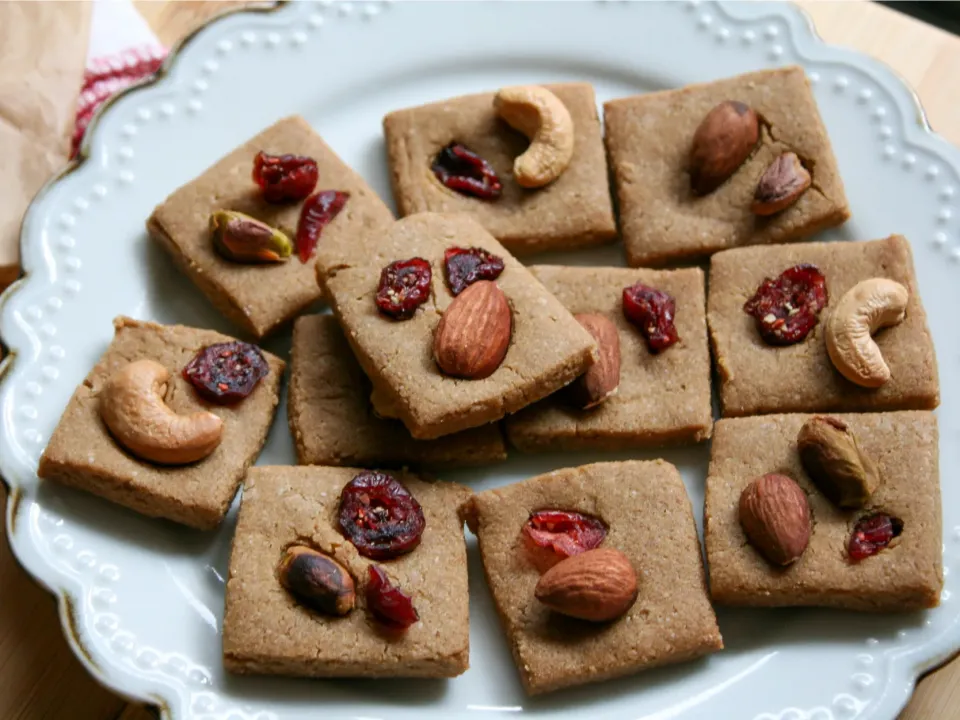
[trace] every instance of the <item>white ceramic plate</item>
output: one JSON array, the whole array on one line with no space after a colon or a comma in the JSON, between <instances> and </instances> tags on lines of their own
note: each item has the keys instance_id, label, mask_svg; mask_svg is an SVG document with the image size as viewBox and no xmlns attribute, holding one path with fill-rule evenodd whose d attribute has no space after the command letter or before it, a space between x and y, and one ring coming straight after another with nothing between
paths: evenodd
<instances>
[{"instance_id":1,"label":"white ceramic plate","mask_svg":"<svg viewBox=\"0 0 960 720\"><path fill-rule=\"evenodd\" d=\"M4 295L0 331L11 351L0 390L0 471L11 487L7 524L13 549L23 565L58 597L64 629L77 654L96 677L118 692L160 705L166 716L180 718L439 718L523 713L540 717L817 719L893 718L908 698L917 676L959 649L960 490L955 481L960 431L960 388L952 371L960 354L954 316L960 304L958 227L960 152L929 132L913 94L884 67L858 54L822 45L798 10L783 5L690 3L364 3L295 3L272 12L242 12L210 24L174 55L157 82L124 95L101 115L85 147L85 160L43 191L28 212L23 231L23 258L28 277ZM726 650L707 659L530 701L523 694L485 586L473 538L471 542L471 671L454 681L298 681L227 677L220 667L223 586L236 507L220 531L203 534L140 517L92 497L37 482L38 458L69 397L112 338L111 319L117 314L231 330L145 235L144 222L154 205L217 158L282 115L299 111L384 198L390 198L380 120L388 110L511 83L583 79L594 83L600 100L796 62L806 66L837 153L854 218L826 240L869 239L900 231L912 240L920 283L943 372L941 418L946 587L938 610L892 618L809 610L719 612ZM504 467L448 475L481 490L547 470L620 455L579 454L513 459ZM682 468L695 509L701 507L708 448L663 453ZM294 458L282 406L260 464L292 463ZM620 246L575 256L578 263L622 264ZM288 336L269 345L286 353Z\"/></svg>"}]
</instances>

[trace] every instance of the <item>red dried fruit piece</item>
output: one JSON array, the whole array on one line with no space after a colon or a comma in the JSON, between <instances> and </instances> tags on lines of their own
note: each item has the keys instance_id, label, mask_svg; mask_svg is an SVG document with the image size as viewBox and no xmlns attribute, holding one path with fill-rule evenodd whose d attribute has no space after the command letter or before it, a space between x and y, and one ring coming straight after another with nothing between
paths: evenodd
<instances>
[{"instance_id":1,"label":"red dried fruit piece","mask_svg":"<svg viewBox=\"0 0 960 720\"><path fill-rule=\"evenodd\" d=\"M824 276L815 265L805 263L786 269L776 279L766 278L753 296L743 307L744 311L755 318L758 332L769 345L786 346L803 341L818 322L818 315L828 301L828 293Z\"/></svg>"},{"instance_id":2,"label":"red dried fruit piece","mask_svg":"<svg viewBox=\"0 0 960 720\"><path fill-rule=\"evenodd\" d=\"M494 280L504 271L504 262L501 258L480 248L474 247L468 248L452 247L445 250L444 257L447 283L451 293L455 296L459 295L466 287L479 280Z\"/></svg>"},{"instance_id":3,"label":"red dried fruit piece","mask_svg":"<svg viewBox=\"0 0 960 720\"><path fill-rule=\"evenodd\" d=\"M382 313L399 320L407 319L413 316L419 306L425 302L429 296L432 277L431 265L425 260L419 257L406 260L393 262L386 266L382 271L375 300L377 306Z\"/></svg>"},{"instance_id":4,"label":"red dried fruit piece","mask_svg":"<svg viewBox=\"0 0 960 720\"><path fill-rule=\"evenodd\" d=\"M598 547L606 537L607 529L605 525L599 518L575 512L555 510L544 510L533 513L523 527L523 533L538 547L550 549L560 560Z\"/></svg>"},{"instance_id":5,"label":"red dried fruit piece","mask_svg":"<svg viewBox=\"0 0 960 720\"><path fill-rule=\"evenodd\" d=\"M225 343L214 344L201 349L185 367L182 372L183 377L193 385L200 396L213 403L223 405L236 403L250 395L259 381L269 373L269 365L258 347L248 343L234 341Z\"/></svg>"},{"instance_id":6,"label":"red dried fruit piece","mask_svg":"<svg viewBox=\"0 0 960 720\"><path fill-rule=\"evenodd\" d=\"M674 323L675 309L675 299L668 294L640 283L623 289L622 304L625 317L639 329L645 338L650 351L656 355L679 341L679 337Z\"/></svg>"},{"instance_id":7,"label":"red dried fruit piece","mask_svg":"<svg viewBox=\"0 0 960 720\"><path fill-rule=\"evenodd\" d=\"M376 565L370 565L366 594L367 608L378 621L391 629L404 630L408 628L419 620L419 616L412 602L412 598L390 582L383 569Z\"/></svg>"},{"instance_id":8,"label":"red dried fruit piece","mask_svg":"<svg viewBox=\"0 0 960 720\"><path fill-rule=\"evenodd\" d=\"M332 222L343 208L350 195L346 192L330 190L324 190L310 197L306 200L301 210L296 237L296 246L301 262L306 263L312 255L317 245L323 228Z\"/></svg>"},{"instance_id":9,"label":"red dried fruit piece","mask_svg":"<svg viewBox=\"0 0 960 720\"><path fill-rule=\"evenodd\" d=\"M309 157L288 154L280 155L271 155L261 151L255 156L252 178L261 189L264 200L273 203L302 200L312 193L318 181L318 167L316 161Z\"/></svg>"},{"instance_id":10,"label":"red dried fruit piece","mask_svg":"<svg viewBox=\"0 0 960 720\"><path fill-rule=\"evenodd\" d=\"M491 165L478 155L460 143L451 143L442 149L435 158L432 167L434 174L443 185L457 192L487 200L496 200L501 196L502 183Z\"/></svg>"},{"instance_id":11,"label":"red dried fruit piece","mask_svg":"<svg viewBox=\"0 0 960 720\"><path fill-rule=\"evenodd\" d=\"M893 539L901 535L903 528L903 522L899 519L883 513L877 513L860 519L855 526L848 545L848 551L852 560L859 561L876 554L888 546Z\"/></svg>"},{"instance_id":12,"label":"red dried fruit piece","mask_svg":"<svg viewBox=\"0 0 960 720\"><path fill-rule=\"evenodd\" d=\"M425 519L420 505L404 486L391 475L373 471L364 471L356 476L342 489L338 517L341 530L363 556L377 560L391 559L410 552L419 544L425 525Z\"/></svg>"}]
</instances>

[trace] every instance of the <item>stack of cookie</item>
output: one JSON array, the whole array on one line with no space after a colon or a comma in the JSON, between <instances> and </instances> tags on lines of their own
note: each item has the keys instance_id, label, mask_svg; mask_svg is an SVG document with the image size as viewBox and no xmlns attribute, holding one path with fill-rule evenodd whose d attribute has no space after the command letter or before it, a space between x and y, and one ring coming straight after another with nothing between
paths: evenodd
<instances>
[{"instance_id":1,"label":"stack of cookie","mask_svg":"<svg viewBox=\"0 0 960 720\"><path fill-rule=\"evenodd\" d=\"M724 647L712 604L816 605L902 612L937 605L942 585L936 361L906 238L810 243L811 237L850 218L839 169L803 69L792 67L606 102L602 128L593 89L588 83L516 86L393 112L382 123L398 217L300 116L280 119L161 202L147 222L150 234L237 330L238 337L117 317L115 340L73 396L41 460L39 474L149 515L207 530L219 526L242 483L244 487L226 587L223 663L233 672L315 676L453 677L467 670L469 658L466 522L478 538L485 572L526 691L536 694L702 656ZM625 450L702 443L713 438L704 515L709 587L690 501L676 467L662 460L609 462L567 469L481 493L427 476L424 471L504 462L508 451ZM300 466L253 467L273 420L289 363L288 419ZM585 250L623 239L627 268L529 263L530 255L549 250ZM291 357L284 361L254 344L293 328ZM714 423L712 387L718 389L721 419Z\"/></svg>"}]
</instances>

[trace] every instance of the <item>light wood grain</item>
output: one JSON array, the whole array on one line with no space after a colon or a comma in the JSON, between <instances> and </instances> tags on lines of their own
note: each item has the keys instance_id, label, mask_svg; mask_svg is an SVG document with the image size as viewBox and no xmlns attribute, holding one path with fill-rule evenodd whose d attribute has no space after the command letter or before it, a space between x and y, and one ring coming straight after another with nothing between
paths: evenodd
<instances>
[{"instance_id":1,"label":"light wood grain","mask_svg":"<svg viewBox=\"0 0 960 720\"><path fill-rule=\"evenodd\" d=\"M62 637L53 600L37 587L15 565L5 544L0 543L0 587L4 588L0 605L0 718L69 718L77 720L149 720L155 715L139 706L129 705L98 687L71 655ZM933 128L955 144L960 144L960 39L881 6L866 2L806 2L799 3L813 18L817 31L828 42L855 48L884 61L913 86L920 97ZM924 678L899 720L960 720L960 658ZM233 0L214 2L167 2L138 0L134 3L165 45L170 45L212 16L240 3Z\"/></svg>"}]
</instances>

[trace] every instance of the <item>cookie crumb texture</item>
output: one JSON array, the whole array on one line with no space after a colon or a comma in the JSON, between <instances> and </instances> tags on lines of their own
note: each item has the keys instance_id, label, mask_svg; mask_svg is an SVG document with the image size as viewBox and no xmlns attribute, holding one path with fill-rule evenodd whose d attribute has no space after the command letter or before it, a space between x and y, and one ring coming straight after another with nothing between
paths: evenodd
<instances>
[{"instance_id":1,"label":"cookie crumb texture","mask_svg":"<svg viewBox=\"0 0 960 720\"><path fill-rule=\"evenodd\" d=\"M315 191L333 190L350 193L345 207L321 234L318 249L356 242L358 236L390 224L394 216L369 185L338 156L301 116L287 116L263 130L174 192L156 207L146 224L152 238L169 253L179 268L224 316L252 338L262 338L274 333L323 295L315 280L314 258L305 263L294 254L281 263L265 265L226 261L215 249L209 230L209 215L218 210L239 211L282 231L290 238L296 237L303 202L267 203L252 177L255 156L261 151L281 155L287 153L308 156L316 160L320 179Z\"/></svg>"},{"instance_id":2,"label":"cookie crumb texture","mask_svg":"<svg viewBox=\"0 0 960 720\"><path fill-rule=\"evenodd\" d=\"M653 266L700 257L725 249L745 245L792 242L845 222L851 216L835 156L804 70L798 66L745 74L722 80L609 101L604 105L605 139L620 209L619 218L629 266ZM689 169L689 154L696 129L712 107L729 99L749 104L761 118L760 145L741 167L722 185L702 198L692 193ZM792 206L770 217L757 217L751 210L757 185L772 161L785 151L794 151L813 172L812 186Z\"/></svg>"},{"instance_id":3,"label":"cookie crumb texture","mask_svg":"<svg viewBox=\"0 0 960 720\"><path fill-rule=\"evenodd\" d=\"M516 256L548 250L580 248L613 242L617 234L601 129L593 87L586 83L545 84L568 108L575 128L573 158L559 178L542 188L522 189L513 176L514 160L527 149L530 141L499 118L494 108L494 92L454 97L443 101L390 112L383 120L393 192L401 217L421 212L468 213ZM503 184L499 199L490 201L464 195L443 186L430 169L438 153L453 141L463 144L490 164Z\"/></svg>"},{"instance_id":4,"label":"cookie crumb texture","mask_svg":"<svg viewBox=\"0 0 960 720\"><path fill-rule=\"evenodd\" d=\"M159 517L200 529L211 529L220 524L234 497L245 472L260 453L276 411L285 362L264 351L270 370L249 396L233 406L212 405L202 400L180 371L206 345L234 341L231 337L212 331L177 325L161 325L120 316L114 320L115 336L105 353L73 394L41 458L37 475L42 478L89 492L150 517ZM99 394L111 374L129 362L147 358L162 364L171 373L165 402L177 413L186 414L206 410L224 419L221 444L204 460L185 466L160 466L136 459L116 444L99 415Z\"/></svg>"},{"instance_id":5,"label":"cookie crumb texture","mask_svg":"<svg viewBox=\"0 0 960 720\"><path fill-rule=\"evenodd\" d=\"M505 419L508 438L519 450L531 452L582 449L614 450L635 447L652 447L685 442L698 442L710 437L713 424L710 381L710 362L706 328L704 273L698 268L663 271L639 269L532 266L529 271L573 313L600 313L611 320L619 333L621 362L619 389L596 408L580 411L569 404L562 391ZM623 316L622 290L638 281L671 294L677 301L676 324L681 341L660 354L651 354L640 330Z\"/></svg>"},{"instance_id":6,"label":"cookie crumb texture","mask_svg":"<svg viewBox=\"0 0 960 720\"><path fill-rule=\"evenodd\" d=\"M341 489L361 471L353 468L267 466L251 468L246 478L229 567L223 630L223 666L232 673L319 677L454 677L468 670L469 634L467 565L462 516L472 494L467 488L448 482L427 482L407 473L393 473L419 501L427 523L418 548L396 559L378 563L395 583L411 597L421 619L402 634L383 634L367 616L365 593L370 563L337 531L336 516ZM356 608L344 617L322 616L299 605L277 580L277 566L287 546L303 543L333 557L350 572L356 583Z\"/></svg>"},{"instance_id":7,"label":"cookie crumb texture","mask_svg":"<svg viewBox=\"0 0 960 720\"><path fill-rule=\"evenodd\" d=\"M685 661L722 649L722 639L707 593L704 568L691 506L678 470L663 460L600 463L561 470L475 495L470 525L476 529L486 575L525 690L532 695L621 676L652 667ZM638 574L639 597L628 613L614 623L594 624L554 614L533 597L540 576L521 542L521 528L534 511L547 508L570 510L600 517L610 526L602 547L617 548L627 555Z\"/></svg>"},{"instance_id":8,"label":"cookie crumb texture","mask_svg":"<svg viewBox=\"0 0 960 720\"><path fill-rule=\"evenodd\" d=\"M813 415L793 414L719 420L715 427L705 498L705 543L708 557L712 600L720 604L752 606L821 606L863 611L901 612L938 606L943 583L941 502L938 457L938 425L934 413L920 411L836 415L852 429L863 452L876 462L882 482L865 507L854 511L840 510L822 494L804 471L795 442L801 427ZM786 569L772 567L748 542L737 517L741 491L756 477L769 472L785 473L798 482L808 497L813 521L810 542L800 559ZM846 548L857 519L882 511L903 520L903 532L893 546L859 562L851 562Z\"/></svg>"},{"instance_id":9,"label":"cookie crumb texture","mask_svg":"<svg viewBox=\"0 0 960 720\"><path fill-rule=\"evenodd\" d=\"M910 245L902 235L892 235L884 239L858 242L812 243L736 249L717 254L711 259L708 301L708 323L717 370L722 411L726 417L780 412L848 412L937 408L940 398L936 355L916 279ZM863 388L844 378L832 364L826 346L826 324L844 293L862 280L880 276L897 281L907 288L910 295L904 320L899 325L881 330L873 336L893 376L880 388ZM755 318L743 311L743 304L752 297L765 278L778 276L783 270L800 263L814 263L825 276L829 302L819 315L817 324L802 342L784 348L767 345L757 330Z\"/></svg>"}]
</instances>

